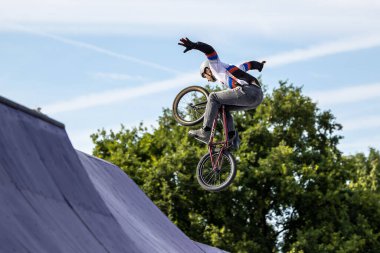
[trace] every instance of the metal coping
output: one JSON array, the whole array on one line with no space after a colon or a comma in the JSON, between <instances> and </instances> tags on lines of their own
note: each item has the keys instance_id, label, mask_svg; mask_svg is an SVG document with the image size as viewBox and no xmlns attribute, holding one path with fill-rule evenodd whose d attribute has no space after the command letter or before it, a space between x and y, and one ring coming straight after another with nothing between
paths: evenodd
<instances>
[{"instance_id":1,"label":"metal coping","mask_svg":"<svg viewBox=\"0 0 380 253\"><path fill-rule=\"evenodd\" d=\"M0 103L4 104L17 110L21 111L30 115L38 118L54 125L61 128L65 129L65 125L62 123L58 121L53 119L42 113L32 109L26 107L22 105L12 101L4 97L0 96Z\"/></svg>"}]
</instances>

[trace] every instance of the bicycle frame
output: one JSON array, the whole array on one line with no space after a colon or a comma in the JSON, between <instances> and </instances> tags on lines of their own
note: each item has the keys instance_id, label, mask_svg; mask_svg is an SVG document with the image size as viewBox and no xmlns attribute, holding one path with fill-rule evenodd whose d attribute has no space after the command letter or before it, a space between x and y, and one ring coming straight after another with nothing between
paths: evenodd
<instances>
[{"instance_id":1,"label":"bicycle frame","mask_svg":"<svg viewBox=\"0 0 380 253\"><path fill-rule=\"evenodd\" d=\"M225 107L223 104L219 110L219 112L213 122L213 125L211 131L210 140L208 146L209 151L210 155L210 158L213 170L215 171L222 165L221 162L222 155L224 150L228 148L228 133L226 115L225 111ZM224 140L222 141L214 142L213 140L215 135L218 117L220 113L222 116L223 127L224 135ZM219 152L216 162L214 158L213 157L213 152L216 146L221 146Z\"/></svg>"}]
</instances>

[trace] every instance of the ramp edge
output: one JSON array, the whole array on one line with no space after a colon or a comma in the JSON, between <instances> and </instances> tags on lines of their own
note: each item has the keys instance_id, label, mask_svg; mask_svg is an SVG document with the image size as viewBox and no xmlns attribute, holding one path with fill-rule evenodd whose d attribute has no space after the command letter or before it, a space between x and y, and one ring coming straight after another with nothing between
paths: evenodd
<instances>
[{"instance_id":1,"label":"ramp edge","mask_svg":"<svg viewBox=\"0 0 380 253\"><path fill-rule=\"evenodd\" d=\"M30 115L34 117L36 117L42 120L54 125L63 129L65 129L65 125L62 123L49 117L46 115L36 110L31 109L24 106L8 99L0 95L0 103L1 103L13 108L14 109L21 111Z\"/></svg>"}]
</instances>

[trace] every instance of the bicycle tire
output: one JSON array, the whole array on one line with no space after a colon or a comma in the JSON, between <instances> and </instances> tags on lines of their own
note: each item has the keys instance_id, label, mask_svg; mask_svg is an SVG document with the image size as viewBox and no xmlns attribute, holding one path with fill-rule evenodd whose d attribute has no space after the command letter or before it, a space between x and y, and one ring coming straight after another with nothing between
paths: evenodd
<instances>
[{"instance_id":1,"label":"bicycle tire","mask_svg":"<svg viewBox=\"0 0 380 253\"><path fill-rule=\"evenodd\" d=\"M217 172L213 171L212 167L207 169L209 169L210 173L215 173L210 177L210 174L204 175L203 170L204 172L204 167L208 167L211 165L210 158L210 153L208 153L201 158L198 164L197 168L196 175L198 182L203 189L213 192L217 192L226 189L233 181L236 175L236 162L234 156L227 150L223 150L222 159L226 158L229 163L228 170L229 170L227 178L221 183L217 185L212 185L208 183L212 178L216 175L215 178L217 178ZM213 152L214 157L220 154L217 152ZM220 177L219 173L219 182L221 182ZM207 183L207 177L209 178ZM220 169L223 170L223 168Z\"/></svg>"},{"instance_id":2,"label":"bicycle tire","mask_svg":"<svg viewBox=\"0 0 380 253\"><path fill-rule=\"evenodd\" d=\"M205 108L209 94L209 92L204 88L200 86L191 86L186 88L179 92L175 98L173 103L172 110L173 116L178 123L184 126L193 126L199 123L203 120L204 115L204 111L201 111ZM192 102L193 100L189 102L186 108L187 111L184 113L179 111L179 106L183 98L191 92L195 92L199 94L201 98L196 97L193 99L201 99L200 103L193 105ZM190 111L188 109L191 107ZM197 107L198 104L198 109Z\"/></svg>"}]
</instances>

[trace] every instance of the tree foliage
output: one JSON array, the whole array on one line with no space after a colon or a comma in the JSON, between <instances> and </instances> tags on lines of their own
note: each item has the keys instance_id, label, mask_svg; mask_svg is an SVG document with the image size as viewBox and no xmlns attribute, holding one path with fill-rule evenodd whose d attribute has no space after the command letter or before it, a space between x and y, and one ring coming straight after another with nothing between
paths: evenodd
<instances>
[{"instance_id":1,"label":"tree foliage","mask_svg":"<svg viewBox=\"0 0 380 253\"><path fill-rule=\"evenodd\" d=\"M100 130L91 136L95 144L94 155L110 161L124 170L174 223L192 239L233 252L380 252L380 190L379 186L380 156L378 151L371 149L369 155L357 154L353 156L343 156L337 146L342 137L337 134L342 127L330 111L321 111L310 98L302 94L302 89L281 81L279 87L266 94L263 104L255 110L234 113L234 118L242 140L242 147L235 153L238 163L238 171L235 181L227 190L217 193L210 193L201 189L195 178L195 171L199 158L207 152L204 145L187 136L188 128L178 125L171 116L171 111L165 108L158 122L158 127L149 129L142 124L132 129L123 128L119 132Z\"/></svg>"}]
</instances>

